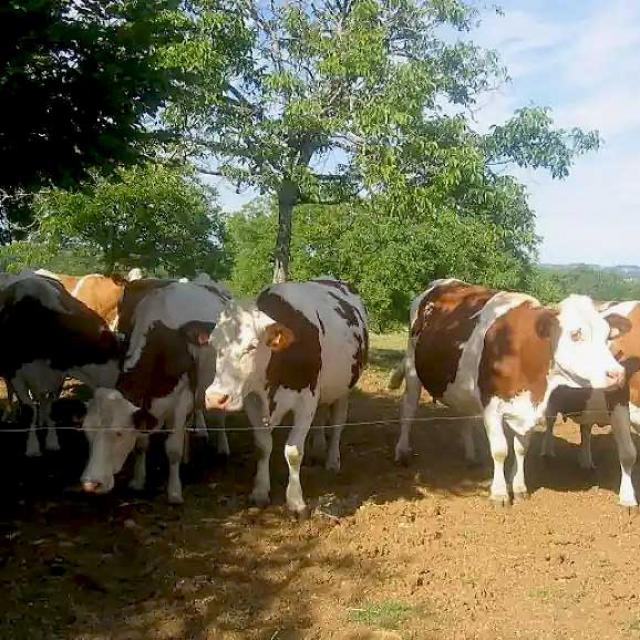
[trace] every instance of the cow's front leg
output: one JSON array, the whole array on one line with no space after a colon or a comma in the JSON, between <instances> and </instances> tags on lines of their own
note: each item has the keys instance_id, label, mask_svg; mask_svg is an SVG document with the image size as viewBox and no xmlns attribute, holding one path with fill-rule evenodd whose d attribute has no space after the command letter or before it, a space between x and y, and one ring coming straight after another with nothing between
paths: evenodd
<instances>
[{"instance_id":1,"label":"cow's front leg","mask_svg":"<svg viewBox=\"0 0 640 640\"><path fill-rule=\"evenodd\" d=\"M545 419L546 425L546 429L543 436L540 454L542 457L549 458L555 457L555 440L553 432L555 418L548 416Z\"/></svg>"},{"instance_id":2,"label":"cow's front leg","mask_svg":"<svg viewBox=\"0 0 640 640\"><path fill-rule=\"evenodd\" d=\"M496 504L507 505L510 503L504 471L504 464L508 454L508 443L504 431L503 418L502 414L495 405L500 401L496 398L493 398L485 409L483 415L485 427L490 446L494 467L492 484L491 485L490 500Z\"/></svg>"},{"instance_id":3,"label":"cow's front leg","mask_svg":"<svg viewBox=\"0 0 640 640\"><path fill-rule=\"evenodd\" d=\"M140 436L136 442L135 455L134 474L132 479L129 483L130 488L136 491L141 491L144 489L146 482L146 455L149 441L148 436Z\"/></svg>"},{"instance_id":4,"label":"cow's front leg","mask_svg":"<svg viewBox=\"0 0 640 640\"><path fill-rule=\"evenodd\" d=\"M618 451L621 469L621 481L619 495L619 502L621 506L630 507L638 506L632 482L631 476L636 459L636 449L630 431L630 424L629 407L626 403L615 406L612 415L612 427Z\"/></svg>"},{"instance_id":5,"label":"cow's front leg","mask_svg":"<svg viewBox=\"0 0 640 640\"><path fill-rule=\"evenodd\" d=\"M595 469L595 465L592 458L591 441L591 430L592 426L589 424L580 424L581 440L581 445L579 455L579 464L581 468L589 471Z\"/></svg>"},{"instance_id":6,"label":"cow's front leg","mask_svg":"<svg viewBox=\"0 0 640 640\"><path fill-rule=\"evenodd\" d=\"M531 432L528 432L523 435L514 432L514 443L513 441L515 462L514 463L514 473L512 481L512 487L514 502L521 502L529 497L525 479L525 460L530 440Z\"/></svg>"},{"instance_id":7,"label":"cow's front leg","mask_svg":"<svg viewBox=\"0 0 640 640\"><path fill-rule=\"evenodd\" d=\"M169 464L169 474L167 490L169 503L174 504L183 504L182 488L180 476L180 464L183 458L185 441L185 429L187 417L190 411L190 407L182 404L178 404L174 411L168 424L170 432L165 444L165 449Z\"/></svg>"},{"instance_id":8,"label":"cow's front leg","mask_svg":"<svg viewBox=\"0 0 640 640\"><path fill-rule=\"evenodd\" d=\"M250 502L262 507L270 503L270 458L273 444L272 439L272 429L267 420L262 399L255 394L250 394L244 401L244 408L252 427L254 439L257 451L257 465L254 486L249 498Z\"/></svg>"},{"instance_id":9,"label":"cow's front leg","mask_svg":"<svg viewBox=\"0 0 640 640\"><path fill-rule=\"evenodd\" d=\"M294 409L294 425L289 434L284 452L289 469L289 478L286 493L287 508L297 515L302 515L307 511L300 480L300 471L304 455L305 441L311 425L316 409L316 402L310 399L302 402Z\"/></svg>"}]
</instances>

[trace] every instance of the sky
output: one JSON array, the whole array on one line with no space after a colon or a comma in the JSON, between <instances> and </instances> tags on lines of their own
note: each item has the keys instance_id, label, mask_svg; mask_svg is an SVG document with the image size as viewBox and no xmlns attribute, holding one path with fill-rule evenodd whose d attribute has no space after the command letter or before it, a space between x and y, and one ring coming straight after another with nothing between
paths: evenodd
<instances>
[{"instance_id":1,"label":"sky","mask_svg":"<svg viewBox=\"0 0 640 640\"><path fill-rule=\"evenodd\" d=\"M484 130L507 119L517 107L533 104L550 107L556 124L561 127L579 126L586 129L598 129L604 141L600 149L577 160L569 177L563 180L552 180L544 171L513 171L527 186L532 207L536 213L538 233L542 236L541 262L556 263L589 262L603 265L640 264L640 151L640 0L497 0L505 15L483 10L481 26L470 35L477 44L497 50L512 80L502 88L483 97L475 114L478 129ZM251 191L239 194L223 184L218 184L224 209L234 209L255 196Z\"/></svg>"}]
</instances>

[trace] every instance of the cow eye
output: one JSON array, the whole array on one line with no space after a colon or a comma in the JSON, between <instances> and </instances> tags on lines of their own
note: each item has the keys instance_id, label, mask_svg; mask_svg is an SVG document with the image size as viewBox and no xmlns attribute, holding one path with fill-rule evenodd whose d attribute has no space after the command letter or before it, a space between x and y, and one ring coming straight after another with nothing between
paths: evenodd
<instances>
[{"instance_id":1,"label":"cow eye","mask_svg":"<svg viewBox=\"0 0 640 640\"><path fill-rule=\"evenodd\" d=\"M571 332L571 339L575 342L579 342L583 340L583 336L582 331L581 329L577 329Z\"/></svg>"}]
</instances>

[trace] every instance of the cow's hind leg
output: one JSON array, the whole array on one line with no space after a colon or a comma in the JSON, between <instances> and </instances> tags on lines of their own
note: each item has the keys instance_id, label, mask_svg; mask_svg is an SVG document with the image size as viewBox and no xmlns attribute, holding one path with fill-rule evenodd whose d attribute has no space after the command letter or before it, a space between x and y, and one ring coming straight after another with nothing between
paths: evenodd
<instances>
[{"instance_id":1,"label":"cow's hind leg","mask_svg":"<svg viewBox=\"0 0 640 640\"><path fill-rule=\"evenodd\" d=\"M345 396L333 404L331 408L331 430L329 450L326 462L326 469L339 473L341 467L340 444L341 434L348 415L349 401L349 397Z\"/></svg>"},{"instance_id":2,"label":"cow's hind leg","mask_svg":"<svg viewBox=\"0 0 640 640\"><path fill-rule=\"evenodd\" d=\"M416 371L415 366L414 358L408 354L405 363L405 389L402 401L401 412L401 433L395 449L395 461L404 465L408 464L411 452L410 441L411 426L416 412L420 396L422 386Z\"/></svg>"},{"instance_id":3,"label":"cow's hind leg","mask_svg":"<svg viewBox=\"0 0 640 640\"><path fill-rule=\"evenodd\" d=\"M11 382L13 388L20 403L30 408L32 413L31 418L31 422L29 427L25 453L27 457L37 457L41 456L41 449L37 434L38 416L39 412L36 404L32 398L28 388L24 380L16 376Z\"/></svg>"},{"instance_id":4,"label":"cow's hind leg","mask_svg":"<svg viewBox=\"0 0 640 640\"><path fill-rule=\"evenodd\" d=\"M522 435L518 433L514 433L513 448L514 446L514 464L512 482L512 489L514 502L521 502L529 497L525 479L525 460L530 440L531 432Z\"/></svg>"},{"instance_id":5,"label":"cow's hind leg","mask_svg":"<svg viewBox=\"0 0 640 640\"><path fill-rule=\"evenodd\" d=\"M496 504L507 505L510 503L504 470L504 466L508 453L508 443L505 435L502 415L495 407L496 399L492 399L484 411L484 422L487 435L489 442L494 465L493 476L490 493L490 500Z\"/></svg>"},{"instance_id":6,"label":"cow's hind leg","mask_svg":"<svg viewBox=\"0 0 640 640\"><path fill-rule=\"evenodd\" d=\"M326 462L327 450L326 434L324 427L328 425L329 413L329 406L325 404L321 404L317 408L310 434L311 436L311 444L309 456L311 462L320 464Z\"/></svg>"}]
</instances>

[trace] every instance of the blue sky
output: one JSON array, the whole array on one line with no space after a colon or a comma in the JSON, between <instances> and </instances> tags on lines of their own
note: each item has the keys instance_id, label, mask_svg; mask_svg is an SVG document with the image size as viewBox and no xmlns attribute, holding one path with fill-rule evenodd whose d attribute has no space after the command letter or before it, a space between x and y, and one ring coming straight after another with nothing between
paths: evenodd
<instances>
[{"instance_id":1,"label":"blue sky","mask_svg":"<svg viewBox=\"0 0 640 640\"><path fill-rule=\"evenodd\" d=\"M537 214L538 231L543 238L540 260L553 263L588 262L605 265L640 264L640 216L637 211L640 193L640 0L502 0L503 17L486 10L481 27L470 35L480 45L497 50L510 71L511 83L483 97L475 116L479 130L503 121L518 107L530 104L551 106L557 126L578 126L598 129L605 141L600 150L578 160L568 179L553 181L544 172L514 171L528 186L531 203ZM221 183L218 187L224 208L234 209L252 197L251 192L239 195Z\"/></svg>"}]
</instances>

